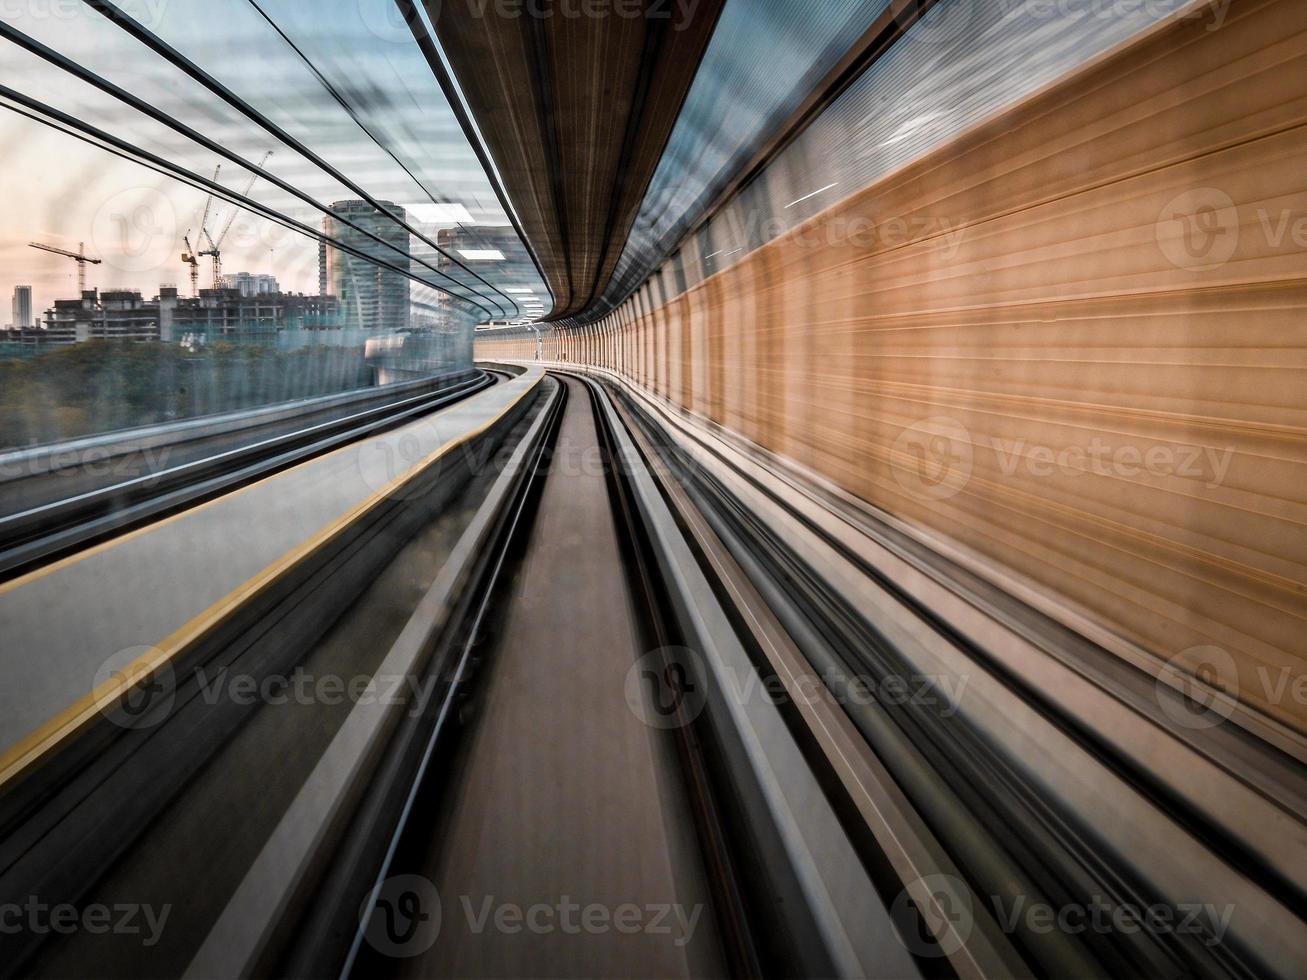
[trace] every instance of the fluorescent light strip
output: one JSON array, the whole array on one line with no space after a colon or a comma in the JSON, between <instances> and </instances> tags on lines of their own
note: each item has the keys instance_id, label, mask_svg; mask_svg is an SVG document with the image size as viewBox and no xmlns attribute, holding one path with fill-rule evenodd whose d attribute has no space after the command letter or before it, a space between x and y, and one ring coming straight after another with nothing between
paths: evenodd
<instances>
[{"instance_id":1,"label":"fluorescent light strip","mask_svg":"<svg viewBox=\"0 0 1307 980\"><path fill-rule=\"evenodd\" d=\"M838 180L799 198L785 205L785 209L790 208L823 192L839 184Z\"/></svg>"},{"instance_id":2,"label":"fluorescent light strip","mask_svg":"<svg viewBox=\"0 0 1307 980\"><path fill-rule=\"evenodd\" d=\"M420 222L427 224L442 224L446 223L467 224L473 224L477 223L463 204L454 202L431 204L411 204L406 206L407 212Z\"/></svg>"}]
</instances>

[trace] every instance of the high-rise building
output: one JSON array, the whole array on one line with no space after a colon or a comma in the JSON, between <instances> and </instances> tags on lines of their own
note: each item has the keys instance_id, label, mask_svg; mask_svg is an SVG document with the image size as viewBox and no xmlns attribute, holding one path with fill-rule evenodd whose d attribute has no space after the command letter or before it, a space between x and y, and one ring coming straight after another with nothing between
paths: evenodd
<instances>
[{"instance_id":1,"label":"high-rise building","mask_svg":"<svg viewBox=\"0 0 1307 980\"><path fill-rule=\"evenodd\" d=\"M539 283L538 274L516 230L510 226L466 225L438 230L435 239L441 251L434 263L440 271L462 282L471 284L502 306L511 298L522 309L522 315L533 315L535 305L527 299L543 301L547 297L542 283L538 287L539 293L531 297L520 287L512 293L500 293L494 287ZM494 286L475 282L471 276L475 273L487 278ZM446 295L440 302L441 308L453 311L451 302Z\"/></svg>"},{"instance_id":2,"label":"high-rise building","mask_svg":"<svg viewBox=\"0 0 1307 980\"><path fill-rule=\"evenodd\" d=\"M28 285L19 285L14 288L12 300L12 328L20 330L32 326L32 287Z\"/></svg>"},{"instance_id":3,"label":"high-rise building","mask_svg":"<svg viewBox=\"0 0 1307 980\"><path fill-rule=\"evenodd\" d=\"M410 326L410 280L402 274L325 243L320 244L320 292L338 298L342 320L346 326L391 331L406 329ZM360 200L334 202L330 208L332 214L323 219L324 234L349 246L358 252L408 270L409 233L389 216ZM405 220L405 210L389 202L378 202L400 220Z\"/></svg>"}]
</instances>

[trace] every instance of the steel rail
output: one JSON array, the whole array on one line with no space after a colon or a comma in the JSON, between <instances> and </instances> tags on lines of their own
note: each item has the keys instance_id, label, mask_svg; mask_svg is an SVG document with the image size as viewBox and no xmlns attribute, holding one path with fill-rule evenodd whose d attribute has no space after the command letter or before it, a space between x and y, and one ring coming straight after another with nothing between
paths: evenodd
<instances>
[{"instance_id":1,"label":"steel rail","mask_svg":"<svg viewBox=\"0 0 1307 980\"><path fill-rule=\"evenodd\" d=\"M493 384L485 375L445 388L281 434L160 471L0 518L0 581L13 578L37 566L123 532L233 490L371 434L375 434L475 393Z\"/></svg>"}]
</instances>

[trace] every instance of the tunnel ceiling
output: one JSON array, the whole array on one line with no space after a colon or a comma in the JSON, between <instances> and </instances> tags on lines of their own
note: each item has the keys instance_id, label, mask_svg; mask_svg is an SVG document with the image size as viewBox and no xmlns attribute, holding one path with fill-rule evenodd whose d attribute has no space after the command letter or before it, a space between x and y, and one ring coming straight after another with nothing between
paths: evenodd
<instances>
[{"instance_id":1,"label":"tunnel ceiling","mask_svg":"<svg viewBox=\"0 0 1307 980\"><path fill-rule=\"evenodd\" d=\"M520 17L497 16L491 4L483 16L469 16L464 5L426 0L428 13L517 212L523 232L535 250L556 302L550 320L583 312L608 283L725 0L702 0L697 4L646 3L646 16L565 16L557 9L551 17L531 16L525 4Z\"/></svg>"}]
</instances>

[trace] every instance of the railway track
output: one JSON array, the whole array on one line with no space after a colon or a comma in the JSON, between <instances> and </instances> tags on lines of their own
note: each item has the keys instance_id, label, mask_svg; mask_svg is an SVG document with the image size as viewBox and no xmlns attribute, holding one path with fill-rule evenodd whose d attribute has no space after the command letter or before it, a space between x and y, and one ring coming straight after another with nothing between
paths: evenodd
<instances>
[{"instance_id":1,"label":"railway track","mask_svg":"<svg viewBox=\"0 0 1307 980\"><path fill-rule=\"evenodd\" d=\"M674 524L608 395L592 381L559 374L487 436L496 446L463 474L451 459L422 490L371 516L333 552L261 596L206 642L175 657L166 703L147 702L139 726L94 726L0 792L0 894L87 906L124 902L171 910L172 926L148 950L124 936L23 934L2 936L5 975L131 975L142 970L193 975L528 971L629 973L654 963L666 975L760 975L768 962L793 973L864 973L880 959L902 976L917 973L910 952L890 940L888 914L774 706L743 704L681 656L742 659L706 582L698 580ZM558 930L544 946L458 927L463 907L486 898L513 906L636 908L657 919L635 934L611 929L601 938ZM410 963L389 959L359 907L382 909L396 885L416 877L447 898L448 928ZM333 703L230 698L236 677L263 685L296 676L366 677L394 695ZM206 887L182 897L176 884L184 868Z\"/></svg>"},{"instance_id":2,"label":"railway track","mask_svg":"<svg viewBox=\"0 0 1307 980\"><path fill-rule=\"evenodd\" d=\"M868 867L888 858L901 898L895 922L916 953L949 961L958 974L1293 976L1294 954L1274 937L1299 930L1305 867L1282 842L1302 837L1306 779L1296 759L1254 748L1238 728L1203 733L1176 723L1174 708L1115 666L1108 651L1095 651L1011 598L986 590L939 555L927 553L871 514L798 477L772 458L692 425L626 385L608 384L645 453L672 474L665 487L705 566L713 569L761 673L786 687L787 719L840 798L850 834L872 830L860 840ZM1040 930L1017 917L1002 921L1002 909L1090 910L1097 904L1109 909L1165 909L1166 924ZM1053 683L1041 656L1079 673ZM1168 842L1160 850L1130 845L1129 834ZM913 579L928 575L933 591ZM959 595L970 615L957 615Z\"/></svg>"},{"instance_id":3,"label":"railway track","mask_svg":"<svg viewBox=\"0 0 1307 980\"><path fill-rule=\"evenodd\" d=\"M847 544L852 518L816 496L784 492L779 476L609 380L552 370L499 419L344 534L338 543L177 658L167 704L146 703L149 725L93 728L0 795L0 898L170 908L172 925L148 951L125 936L0 935L5 975L384 975L955 976L1175 974L1215 978L1277 975L1299 879L1293 861L1264 869L1222 804L1244 808L1244 826L1270 830L1246 784L1202 776L1223 797L1202 813L1121 767L1111 752L1082 738L1051 775L986 712L1032 713L1025 737L1055 741L1083 731L1074 716L1032 701L961 624L925 618L905 573L885 578L872 552ZM1183 909L1210 891L1240 897L1231 917L1192 929L1041 930L992 910L1031 906ZM240 677L257 687L294 677L363 679L372 696L302 702L229 696ZM1170 838L1175 851L1123 856L1094 821L1112 811ZM953 690L920 657L948 648L976 691ZM927 697L890 698L891 683L925 676ZM1071 780L1092 780L1102 802L1078 808ZM205 881L195 895L178 893L179 875ZM897 606L869 599L877 588L896 595ZM596 928L574 927L583 908Z\"/></svg>"},{"instance_id":4,"label":"railway track","mask_svg":"<svg viewBox=\"0 0 1307 980\"><path fill-rule=\"evenodd\" d=\"M31 475L0 486L7 512L0 520L0 582L92 544L231 491L359 439L385 431L460 400L494 383L491 375L478 370L432 388L428 383L402 386L387 399L384 391L318 401L331 403L325 409L311 402L300 407L304 422L278 411L256 412L232 434L226 425L192 432L194 423L176 426L166 442L116 434L105 440L84 440L61 451L59 447L40 451L43 457L67 456L72 462L61 466L31 454L15 454L3 465L12 471L32 470ZM175 449L180 461L174 465L154 467L149 459L170 459Z\"/></svg>"}]
</instances>

